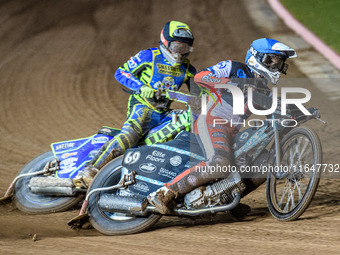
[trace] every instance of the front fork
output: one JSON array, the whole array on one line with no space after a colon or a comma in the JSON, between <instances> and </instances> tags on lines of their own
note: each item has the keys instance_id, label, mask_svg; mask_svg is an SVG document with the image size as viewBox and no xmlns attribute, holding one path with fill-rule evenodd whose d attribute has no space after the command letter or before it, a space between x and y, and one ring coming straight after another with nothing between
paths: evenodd
<instances>
[{"instance_id":1,"label":"front fork","mask_svg":"<svg viewBox=\"0 0 340 255\"><path fill-rule=\"evenodd\" d=\"M275 149L276 165L277 169L280 169L281 161L281 155L280 144L279 135L279 131L277 127L277 124L275 119L274 114L272 115L273 123L274 137Z\"/></svg>"},{"instance_id":2,"label":"front fork","mask_svg":"<svg viewBox=\"0 0 340 255\"><path fill-rule=\"evenodd\" d=\"M280 138L280 132L277 125L276 120L273 113L272 118L272 125L274 133L274 137L275 153L275 166L273 170L271 172L275 177L278 180L280 180L286 177L288 173L287 173L280 171L281 167L281 157Z\"/></svg>"}]
</instances>

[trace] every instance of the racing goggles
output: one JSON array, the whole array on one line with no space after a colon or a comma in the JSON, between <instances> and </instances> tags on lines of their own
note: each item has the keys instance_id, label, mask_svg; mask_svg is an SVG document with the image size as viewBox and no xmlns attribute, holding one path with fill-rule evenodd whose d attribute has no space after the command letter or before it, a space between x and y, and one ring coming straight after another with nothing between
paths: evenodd
<instances>
[{"instance_id":1,"label":"racing goggles","mask_svg":"<svg viewBox=\"0 0 340 255\"><path fill-rule=\"evenodd\" d=\"M193 47L186 43L175 41L170 43L169 50L173 53L178 53L183 55L188 54L193 51Z\"/></svg>"},{"instance_id":2,"label":"racing goggles","mask_svg":"<svg viewBox=\"0 0 340 255\"><path fill-rule=\"evenodd\" d=\"M288 68L288 64L285 63L286 57L282 56L283 55L271 54L264 54L264 55L261 62L267 67L270 69L268 70L275 72L275 71L279 71L283 73L284 74L286 74Z\"/></svg>"}]
</instances>

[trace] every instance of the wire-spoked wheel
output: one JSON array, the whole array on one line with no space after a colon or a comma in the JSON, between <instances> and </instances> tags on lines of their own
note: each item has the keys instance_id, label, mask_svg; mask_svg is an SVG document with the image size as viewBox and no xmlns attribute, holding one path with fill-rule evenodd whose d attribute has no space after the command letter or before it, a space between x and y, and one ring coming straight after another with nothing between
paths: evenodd
<instances>
[{"instance_id":1,"label":"wire-spoked wheel","mask_svg":"<svg viewBox=\"0 0 340 255\"><path fill-rule=\"evenodd\" d=\"M53 213L67 210L72 208L85 198L83 195L69 196L52 196L41 194L37 194L32 192L29 186L30 181L33 176L28 176L23 178L19 179L15 186L15 203L18 209L26 213L33 214L42 214ZM19 174L24 174L42 171L47 163L55 160L55 158L52 151L49 151L40 155L25 165Z\"/></svg>"},{"instance_id":2,"label":"wire-spoked wheel","mask_svg":"<svg viewBox=\"0 0 340 255\"><path fill-rule=\"evenodd\" d=\"M122 190L115 189L115 190L97 192L90 196L89 200L88 213L90 217L90 222L95 229L106 235L121 235L138 233L147 229L156 223L162 216L158 214L150 214L144 217L128 215L122 213L108 212L101 209L98 203L101 196L107 194L124 195L128 195ZM89 192L94 189L98 188L109 187L118 184L122 176L124 170L122 166L123 156L121 156L111 161L101 169L94 179L88 191Z\"/></svg>"},{"instance_id":3,"label":"wire-spoked wheel","mask_svg":"<svg viewBox=\"0 0 340 255\"><path fill-rule=\"evenodd\" d=\"M303 214L311 202L314 196L318 186L321 174L322 154L322 147L318 136L314 131L306 127L299 127L290 131L283 139L281 143L281 166L273 169L275 170L268 174L266 190L268 207L272 215L277 219L281 221L291 221L296 219Z\"/></svg>"}]
</instances>

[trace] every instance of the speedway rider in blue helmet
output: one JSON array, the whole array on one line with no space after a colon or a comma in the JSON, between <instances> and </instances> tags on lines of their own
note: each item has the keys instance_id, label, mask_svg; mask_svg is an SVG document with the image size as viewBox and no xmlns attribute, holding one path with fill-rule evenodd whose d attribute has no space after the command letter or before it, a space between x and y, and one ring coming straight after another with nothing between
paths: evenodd
<instances>
[{"instance_id":1,"label":"speedway rider in blue helmet","mask_svg":"<svg viewBox=\"0 0 340 255\"><path fill-rule=\"evenodd\" d=\"M210 93L207 104L206 114L201 114L196 121L194 127L195 134L205 154L207 160L189 168L183 172L170 182L148 196L149 202L157 208L160 213L165 214L170 212L170 206L173 205L173 199L179 195L183 195L213 180L226 178L230 173L219 171L200 171L200 169L218 169L218 164L221 168L233 164L234 158L232 147L233 136L240 131L242 121L248 118L251 114L248 108L248 103L246 99L245 104L245 116L233 115L233 98L229 90L219 91L215 91L217 93ZM287 58L292 58L297 56L295 50L280 42L272 39L263 38L254 41L251 45L247 52L245 63L230 60L221 62L215 65L198 72L195 76L194 81L199 85L213 92L214 91L214 85L219 83L224 84L231 81L233 85L241 87L244 84L251 83L258 89L264 89L269 91L267 84L268 80L272 85L276 85L282 73L286 74L288 66L285 62ZM222 120L228 120L228 124L216 125L214 121L221 119L220 123L226 123ZM229 123L235 123L233 126Z\"/></svg>"},{"instance_id":2,"label":"speedway rider in blue helmet","mask_svg":"<svg viewBox=\"0 0 340 255\"><path fill-rule=\"evenodd\" d=\"M171 101L163 98L157 99L153 96L158 89L178 90L184 82L189 86L189 78L194 77L196 71L187 58L191 51L194 40L192 32L188 25L177 21L171 21L166 23L161 32L159 48L152 48L140 51L139 53L132 57L115 72L115 76L116 80L129 89L136 92L129 97L127 119L122 128L120 133L111 140L104 144L100 151L87 165L87 167L80 171L73 181L76 187L81 188L87 188L90 184L96 173L108 162L114 158L124 153L126 149L133 147L149 130L165 122L169 118L166 114L170 107ZM184 120L179 119L176 124L167 126L167 133L184 129Z\"/></svg>"},{"instance_id":3,"label":"speedway rider in blue helmet","mask_svg":"<svg viewBox=\"0 0 340 255\"><path fill-rule=\"evenodd\" d=\"M285 63L287 58L292 58L297 57L295 50L277 41L272 39L265 39L259 39L254 41L247 52L245 61L250 69L257 75L264 78L268 81L270 81L272 85L276 85L282 73L286 74L289 65Z\"/></svg>"}]
</instances>

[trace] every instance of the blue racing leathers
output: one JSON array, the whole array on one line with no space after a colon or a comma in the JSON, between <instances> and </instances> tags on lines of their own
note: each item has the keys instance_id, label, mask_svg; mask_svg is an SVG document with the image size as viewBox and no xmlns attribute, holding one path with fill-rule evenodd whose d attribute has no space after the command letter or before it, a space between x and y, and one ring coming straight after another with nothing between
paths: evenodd
<instances>
[{"instance_id":1,"label":"blue racing leathers","mask_svg":"<svg viewBox=\"0 0 340 255\"><path fill-rule=\"evenodd\" d=\"M189 87L189 79L195 76L196 71L194 67L190 64L189 60L185 60L180 66L173 66L168 63L158 48L150 48L152 49L143 50L131 58L115 72L115 76L116 80L129 89L138 93L143 84L149 86L155 90L161 89L178 90L185 82ZM99 169L109 161L118 156L123 154L125 150L136 145L139 140L151 129L162 124L170 118L166 115L172 101L162 98L158 99L152 98L144 98L137 94L132 94L129 99L128 108L127 119L124 124L120 133L113 139L109 141L102 147L100 153L89 163Z\"/></svg>"}]
</instances>

